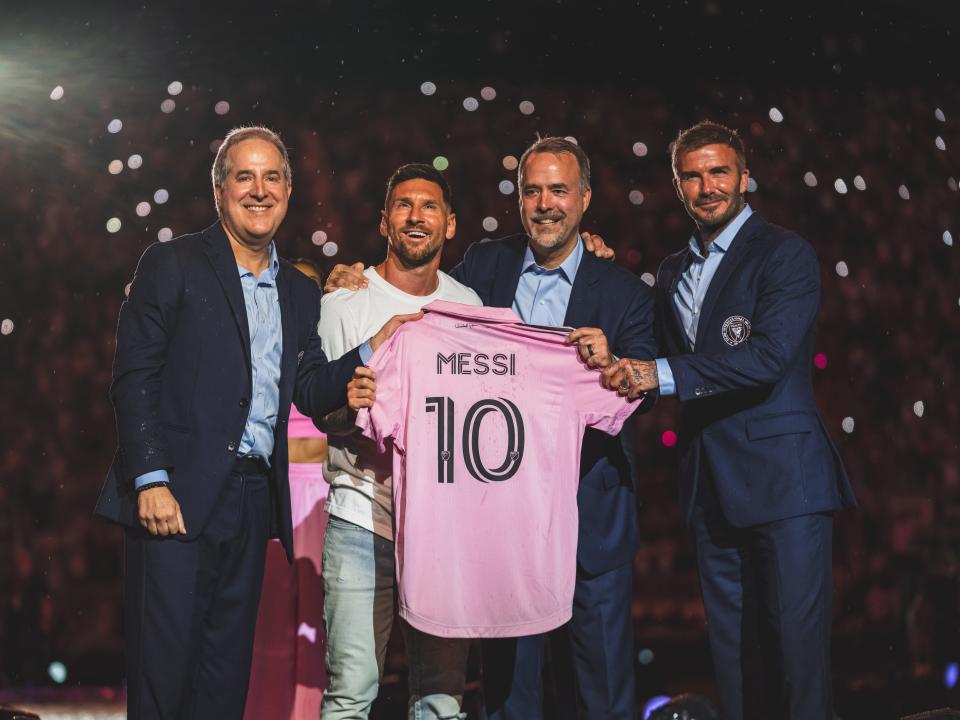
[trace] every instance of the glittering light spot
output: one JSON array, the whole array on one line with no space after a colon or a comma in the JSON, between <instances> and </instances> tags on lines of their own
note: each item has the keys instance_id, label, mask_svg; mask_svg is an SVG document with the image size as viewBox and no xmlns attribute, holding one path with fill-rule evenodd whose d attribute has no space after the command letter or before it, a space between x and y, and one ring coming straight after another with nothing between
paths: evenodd
<instances>
[{"instance_id":1,"label":"glittering light spot","mask_svg":"<svg viewBox=\"0 0 960 720\"><path fill-rule=\"evenodd\" d=\"M114 233L118 232L121 228L122 224L119 218L113 217L108 220L106 224L106 228L109 233Z\"/></svg>"},{"instance_id":2,"label":"glittering light spot","mask_svg":"<svg viewBox=\"0 0 960 720\"><path fill-rule=\"evenodd\" d=\"M338 251L338 246L336 242L330 241L323 244L322 251L325 256L330 257L334 256Z\"/></svg>"},{"instance_id":3,"label":"glittering light spot","mask_svg":"<svg viewBox=\"0 0 960 720\"><path fill-rule=\"evenodd\" d=\"M519 104L519 109L522 114L527 115L531 115L536 110L534 105L531 101L525 100Z\"/></svg>"},{"instance_id":4,"label":"glittering light spot","mask_svg":"<svg viewBox=\"0 0 960 720\"><path fill-rule=\"evenodd\" d=\"M816 368L821 370L825 369L828 365L828 358L826 354L822 353L817 353L814 357L814 364Z\"/></svg>"},{"instance_id":5,"label":"glittering light spot","mask_svg":"<svg viewBox=\"0 0 960 720\"><path fill-rule=\"evenodd\" d=\"M125 297L128 297L132 286L132 283L127 283L124 287L124 288L123 292Z\"/></svg>"},{"instance_id":6,"label":"glittering light spot","mask_svg":"<svg viewBox=\"0 0 960 720\"><path fill-rule=\"evenodd\" d=\"M146 217L151 211L151 207L150 203L144 201L137 204L135 211L138 217Z\"/></svg>"},{"instance_id":7,"label":"glittering light spot","mask_svg":"<svg viewBox=\"0 0 960 720\"><path fill-rule=\"evenodd\" d=\"M67 670L64 664L58 661L53 661L48 667L48 675L55 683L60 684L64 683L67 677Z\"/></svg>"},{"instance_id":8,"label":"glittering light spot","mask_svg":"<svg viewBox=\"0 0 960 720\"><path fill-rule=\"evenodd\" d=\"M480 94L482 98L487 101L491 101L495 99L497 95L496 91L493 87L487 86L482 88Z\"/></svg>"},{"instance_id":9,"label":"glittering light spot","mask_svg":"<svg viewBox=\"0 0 960 720\"><path fill-rule=\"evenodd\" d=\"M157 204L165 204L169 199L169 194L167 190L163 188L156 190L153 196L154 202Z\"/></svg>"},{"instance_id":10,"label":"glittering light spot","mask_svg":"<svg viewBox=\"0 0 960 720\"><path fill-rule=\"evenodd\" d=\"M483 218L482 225L483 229L488 232L494 232L498 227L498 222L496 218L490 216Z\"/></svg>"},{"instance_id":11,"label":"glittering light spot","mask_svg":"<svg viewBox=\"0 0 960 720\"><path fill-rule=\"evenodd\" d=\"M509 180L502 180L498 186L499 192L505 195L509 195L513 193L515 185Z\"/></svg>"},{"instance_id":12,"label":"glittering light spot","mask_svg":"<svg viewBox=\"0 0 960 720\"><path fill-rule=\"evenodd\" d=\"M638 662L642 665L649 665L654 661L655 657L654 653L651 649L647 648L642 648L638 654Z\"/></svg>"},{"instance_id":13,"label":"glittering light spot","mask_svg":"<svg viewBox=\"0 0 960 720\"><path fill-rule=\"evenodd\" d=\"M634 205L638 205L642 204L644 200L644 196L642 192L638 190L632 190L629 194L629 199L630 203Z\"/></svg>"},{"instance_id":14,"label":"glittering light spot","mask_svg":"<svg viewBox=\"0 0 960 720\"><path fill-rule=\"evenodd\" d=\"M923 417L925 409L924 402L922 401L918 401L913 404L913 410L914 414L918 417Z\"/></svg>"},{"instance_id":15,"label":"glittering light spot","mask_svg":"<svg viewBox=\"0 0 960 720\"><path fill-rule=\"evenodd\" d=\"M573 136L566 136L564 139L576 145L578 145L579 144L577 138Z\"/></svg>"},{"instance_id":16,"label":"glittering light spot","mask_svg":"<svg viewBox=\"0 0 960 720\"><path fill-rule=\"evenodd\" d=\"M223 115L227 114L230 110L230 103L224 100L216 102L214 109L215 113L219 115Z\"/></svg>"},{"instance_id":17,"label":"glittering light spot","mask_svg":"<svg viewBox=\"0 0 960 720\"><path fill-rule=\"evenodd\" d=\"M850 434L854 431L855 426L855 422L853 418L848 416L843 419L841 423L841 428L845 433Z\"/></svg>"},{"instance_id":18,"label":"glittering light spot","mask_svg":"<svg viewBox=\"0 0 960 720\"><path fill-rule=\"evenodd\" d=\"M947 181L948 188L956 193L958 190L958 184L956 179L950 176Z\"/></svg>"},{"instance_id":19,"label":"glittering light spot","mask_svg":"<svg viewBox=\"0 0 960 720\"><path fill-rule=\"evenodd\" d=\"M847 186L844 180L840 178L837 178L834 183L834 187L837 193L842 194L846 194L848 190Z\"/></svg>"},{"instance_id":20,"label":"glittering light spot","mask_svg":"<svg viewBox=\"0 0 960 720\"><path fill-rule=\"evenodd\" d=\"M960 665L956 662L951 662L946 665L944 672L944 684L947 689L952 689L957 685L958 677L960 677Z\"/></svg>"},{"instance_id":21,"label":"glittering light spot","mask_svg":"<svg viewBox=\"0 0 960 720\"><path fill-rule=\"evenodd\" d=\"M816 177L813 172L808 171L804 174L803 179L804 183L809 187L816 187L818 182Z\"/></svg>"},{"instance_id":22,"label":"glittering light spot","mask_svg":"<svg viewBox=\"0 0 960 720\"><path fill-rule=\"evenodd\" d=\"M463 104L464 109L471 112L477 110L479 106L479 101L475 98L471 96L464 99L462 104Z\"/></svg>"},{"instance_id":23,"label":"glittering light spot","mask_svg":"<svg viewBox=\"0 0 960 720\"><path fill-rule=\"evenodd\" d=\"M656 281L655 277L652 273L646 272L642 274L640 279L649 286L653 287Z\"/></svg>"},{"instance_id":24,"label":"glittering light spot","mask_svg":"<svg viewBox=\"0 0 960 720\"><path fill-rule=\"evenodd\" d=\"M644 706L642 716L643 720L648 720L651 714L656 710L669 703L671 699L669 696L658 695L649 699Z\"/></svg>"},{"instance_id":25,"label":"glittering light spot","mask_svg":"<svg viewBox=\"0 0 960 720\"><path fill-rule=\"evenodd\" d=\"M941 136L937 136L935 140L935 145L939 150L944 151L946 150L945 142Z\"/></svg>"},{"instance_id":26,"label":"glittering light spot","mask_svg":"<svg viewBox=\"0 0 960 720\"><path fill-rule=\"evenodd\" d=\"M677 436L675 432L671 430L667 430L662 433L661 439L664 446L668 447L672 447L676 444L677 440Z\"/></svg>"},{"instance_id":27,"label":"glittering light spot","mask_svg":"<svg viewBox=\"0 0 960 720\"><path fill-rule=\"evenodd\" d=\"M638 157L645 157L648 153L648 148L646 144L642 142L637 142L633 144L632 150L634 155Z\"/></svg>"},{"instance_id":28,"label":"glittering light spot","mask_svg":"<svg viewBox=\"0 0 960 720\"><path fill-rule=\"evenodd\" d=\"M317 628L314 627L305 622L301 622L298 628L297 634L298 638L302 637L312 644L316 644L317 634Z\"/></svg>"},{"instance_id":29,"label":"glittering light spot","mask_svg":"<svg viewBox=\"0 0 960 720\"><path fill-rule=\"evenodd\" d=\"M312 243L317 246L321 246L328 240L328 236L326 232L322 230L317 230L312 234L311 239Z\"/></svg>"},{"instance_id":30,"label":"glittering light spot","mask_svg":"<svg viewBox=\"0 0 960 720\"><path fill-rule=\"evenodd\" d=\"M171 98L166 98L161 102L160 107L161 111L167 114L171 113L175 110L176 106L176 102Z\"/></svg>"},{"instance_id":31,"label":"glittering light spot","mask_svg":"<svg viewBox=\"0 0 960 720\"><path fill-rule=\"evenodd\" d=\"M865 181L863 177L858 175L853 178L853 184L856 189L860 191L864 191L866 189L866 185Z\"/></svg>"},{"instance_id":32,"label":"glittering light spot","mask_svg":"<svg viewBox=\"0 0 960 720\"><path fill-rule=\"evenodd\" d=\"M209 143L208 147L211 153L217 154L219 148L222 143L222 139L214 139Z\"/></svg>"},{"instance_id":33,"label":"glittering light spot","mask_svg":"<svg viewBox=\"0 0 960 720\"><path fill-rule=\"evenodd\" d=\"M115 118L108 123L107 128L108 132L112 134L116 134L122 129L123 125L121 120Z\"/></svg>"},{"instance_id":34,"label":"glittering light spot","mask_svg":"<svg viewBox=\"0 0 960 720\"><path fill-rule=\"evenodd\" d=\"M835 265L835 270L838 276L843 277L847 277L849 274L849 269L847 263L844 261L840 261Z\"/></svg>"},{"instance_id":35,"label":"glittering light spot","mask_svg":"<svg viewBox=\"0 0 960 720\"><path fill-rule=\"evenodd\" d=\"M518 166L519 161L514 155L508 155L503 158L502 163L504 168L510 171L516 170Z\"/></svg>"},{"instance_id":36,"label":"glittering light spot","mask_svg":"<svg viewBox=\"0 0 960 720\"><path fill-rule=\"evenodd\" d=\"M776 107L772 107L769 111L769 116L772 121L776 123L779 123L783 121L784 117L780 110Z\"/></svg>"},{"instance_id":37,"label":"glittering light spot","mask_svg":"<svg viewBox=\"0 0 960 720\"><path fill-rule=\"evenodd\" d=\"M421 84L420 89L421 93L426 96L430 96L436 93L437 87L434 83L429 81L426 81Z\"/></svg>"},{"instance_id":38,"label":"glittering light spot","mask_svg":"<svg viewBox=\"0 0 960 720\"><path fill-rule=\"evenodd\" d=\"M134 154L128 157L127 166L131 169L137 169L141 167L143 163L143 158L138 154Z\"/></svg>"},{"instance_id":39,"label":"glittering light spot","mask_svg":"<svg viewBox=\"0 0 960 720\"><path fill-rule=\"evenodd\" d=\"M754 177L748 177L747 192L756 192L758 189L758 184Z\"/></svg>"},{"instance_id":40,"label":"glittering light spot","mask_svg":"<svg viewBox=\"0 0 960 720\"><path fill-rule=\"evenodd\" d=\"M59 85L52 90L49 96L51 100L56 101L60 100L64 95L64 88Z\"/></svg>"},{"instance_id":41,"label":"glittering light spot","mask_svg":"<svg viewBox=\"0 0 960 720\"><path fill-rule=\"evenodd\" d=\"M123 171L124 164L121 160L117 159L113 159L108 165L108 172L113 175L116 175Z\"/></svg>"},{"instance_id":42,"label":"glittering light spot","mask_svg":"<svg viewBox=\"0 0 960 720\"><path fill-rule=\"evenodd\" d=\"M449 166L449 162L447 158L443 156L438 156L434 158L432 163L435 169L442 171L446 170Z\"/></svg>"},{"instance_id":43,"label":"glittering light spot","mask_svg":"<svg viewBox=\"0 0 960 720\"><path fill-rule=\"evenodd\" d=\"M953 237L951 232L948 230L943 232L942 238L944 243L948 246L953 246Z\"/></svg>"},{"instance_id":44,"label":"glittering light spot","mask_svg":"<svg viewBox=\"0 0 960 720\"><path fill-rule=\"evenodd\" d=\"M182 92L183 88L183 84L179 81L173 81L167 86L167 90L168 94L173 95L178 95Z\"/></svg>"},{"instance_id":45,"label":"glittering light spot","mask_svg":"<svg viewBox=\"0 0 960 720\"><path fill-rule=\"evenodd\" d=\"M173 234L171 229L167 227L162 227L158 232L157 237L159 242L166 242L172 239Z\"/></svg>"},{"instance_id":46,"label":"glittering light spot","mask_svg":"<svg viewBox=\"0 0 960 720\"><path fill-rule=\"evenodd\" d=\"M898 193L900 197L904 200L910 200L910 193L908 189L905 185L900 185L898 189Z\"/></svg>"},{"instance_id":47,"label":"glittering light spot","mask_svg":"<svg viewBox=\"0 0 960 720\"><path fill-rule=\"evenodd\" d=\"M0 334L4 335L4 336L12 334L15 328L14 322L11 319L7 318L0 321Z\"/></svg>"},{"instance_id":48,"label":"glittering light spot","mask_svg":"<svg viewBox=\"0 0 960 720\"><path fill-rule=\"evenodd\" d=\"M945 122L945 115L943 111L939 108L936 108L934 114L936 119L941 122Z\"/></svg>"}]
</instances>

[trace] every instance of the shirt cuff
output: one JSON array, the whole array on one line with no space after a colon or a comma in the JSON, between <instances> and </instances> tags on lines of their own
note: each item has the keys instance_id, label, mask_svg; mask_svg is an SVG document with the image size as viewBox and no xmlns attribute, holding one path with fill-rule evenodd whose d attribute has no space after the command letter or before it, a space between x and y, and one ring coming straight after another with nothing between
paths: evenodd
<instances>
[{"instance_id":1,"label":"shirt cuff","mask_svg":"<svg viewBox=\"0 0 960 720\"><path fill-rule=\"evenodd\" d=\"M169 477L167 469L158 469L160 470L151 471L137 477L134 482L136 490L149 483L156 483L160 482L165 483L169 483Z\"/></svg>"},{"instance_id":2,"label":"shirt cuff","mask_svg":"<svg viewBox=\"0 0 960 720\"><path fill-rule=\"evenodd\" d=\"M657 369L659 385L659 391L661 396L667 396L674 395L676 392L674 377L669 363L666 358L659 358L655 360Z\"/></svg>"},{"instance_id":3,"label":"shirt cuff","mask_svg":"<svg viewBox=\"0 0 960 720\"><path fill-rule=\"evenodd\" d=\"M366 340L363 344L359 346L358 350L361 360L364 365L368 364L369 360L370 360L374 353L369 340Z\"/></svg>"}]
</instances>

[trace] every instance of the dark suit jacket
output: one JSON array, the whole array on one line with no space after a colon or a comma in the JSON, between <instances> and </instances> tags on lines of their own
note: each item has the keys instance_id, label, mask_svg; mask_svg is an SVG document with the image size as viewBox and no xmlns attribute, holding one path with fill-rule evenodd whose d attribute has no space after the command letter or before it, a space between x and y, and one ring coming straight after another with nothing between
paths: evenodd
<instances>
[{"instance_id":1,"label":"dark suit jacket","mask_svg":"<svg viewBox=\"0 0 960 720\"><path fill-rule=\"evenodd\" d=\"M234 463L249 411L252 376L248 322L237 264L225 232L219 222L203 231L149 247L142 256L128 297L120 310L111 396L115 409L119 446L96 507L96 514L130 527L139 527L134 479L148 471L168 469L172 491L180 504L188 534L177 538L194 539L203 529ZM282 357L274 451L271 460L276 491L276 509L270 522L292 561L292 534L286 438L291 401L307 416L318 417L346 403L345 389L355 367L362 364L356 350L329 364L317 334L321 293L314 283L282 259L276 285L282 317Z\"/></svg>"},{"instance_id":2,"label":"dark suit jacket","mask_svg":"<svg viewBox=\"0 0 960 720\"><path fill-rule=\"evenodd\" d=\"M578 495L579 516L578 563L586 573L596 575L630 562L636 549L637 535L637 516L630 457L623 446L632 447L632 425L628 425L617 439L594 429L586 430L581 450L581 477ZM574 282L564 323L571 327L598 327L604 331L611 351L619 356L646 359L656 358L653 291L632 273L585 251ZM485 306L512 307L528 239L525 234L472 245L467 251L462 262L451 271L451 275L477 292Z\"/></svg>"},{"instance_id":3,"label":"dark suit jacket","mask_svg":"<svg viewBox=\"0 0 960 720\"><path fill-rule=\"evenodd\" d=\"M811 378L815 317L819 306L820 270L813 247L795 233L768 223L755 212L737 233L712 280L702 306L694 352L690 347L673 300L678 280L691 261L689 247L665 259L658 272L657 293L660 342L674 373L678 398L682 403L680 500L689 520L698 487L707 472L714 482L717 499L726 519L734 526L745 527L816 512L833 511L856 504L844 467L816 410Z\"/></svg>"}]
</instances>

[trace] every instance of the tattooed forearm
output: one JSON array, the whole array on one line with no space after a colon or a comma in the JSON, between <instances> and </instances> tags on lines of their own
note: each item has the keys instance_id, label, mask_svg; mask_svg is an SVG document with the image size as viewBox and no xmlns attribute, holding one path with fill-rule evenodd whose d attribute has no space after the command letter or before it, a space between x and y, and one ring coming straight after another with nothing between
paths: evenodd
<instances>
[{"instance_id":1,"label":"tattooed forearm","mask_svg":"<svg viewBox=\"0 0 960 720\"><path fill-rule=\"evenodd\" d=\"M656 363L655 361L631 360L629 361L633 384L640 390L644 392L656 389L659 385L659 381Z\"/></svg>"},{"instance_id":2,"label":"tattooed forearm","mask_svg":"<svg viewBox=\"0 0 960 720\"><path fill-rule=\"evenodd\" d=\"M345 405L337 410L333 411L322 418L319 424L322 430L328 434L337 435L347 435L356 430L355 419L357 414Z\"/></svg>"}]
</instances>

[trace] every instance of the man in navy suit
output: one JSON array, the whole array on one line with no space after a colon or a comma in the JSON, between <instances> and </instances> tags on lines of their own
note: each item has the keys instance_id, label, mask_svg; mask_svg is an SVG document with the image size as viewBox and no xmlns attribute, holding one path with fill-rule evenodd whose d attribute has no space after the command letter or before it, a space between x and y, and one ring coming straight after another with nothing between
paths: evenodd
<instances>
[{"instance_id":1,"label":"man in navy suit","mask_svg":"<svg viewBox=\"0 0 960 720\"><path fill-rule=\"evenodd\" d=\"M312 281L277 256L273 238L286 213L291 187L290 162L281 138L265 127L232 130L220 147L211 173L219 221L204 231L150 246L141 258L129 294L120 311L111 394L120 444L97 504L96 513L125 526L128 718L138 719L242 718L268 537L278 535L291 562L293 555L286 430L292 400L309 416L318 418L348 401L354 409L371 404L371 394L349 382L361 359L354 351L335 363L327 363L317 333L321 293ZM392 319L370 343L375 346L390 336L401 320Z\"/></svg>"},{"instance_id":2,"label":"man in navy suit","mask_svg":"<svg viewBox=\"0 0 960 720\"><path fill-rule=\"evenodd\" d=\"M846 472L816 410L811 375L814 329L820 290L819 266L813 248L797 234L766 222L743 201L748 179L743 143L735 131L713 122L702 122L682 132L671 148L675 188L697 228L687 247L665 259L658 272L657 293L660 342L665 355L655 361L623 359L603 371L609 386L630 395L657 390L663 395L676 395L682 404L679 498L695 538L699 575L724 720L775 718L794 720L833 720L830 666L832 512L856 505Z\"/></svg>"},{"instance_id":3,"label":"man in navy suit","mask_svg":"<svg viewBox=\"0 0 960 720\"><path fill-rule=\"evenodd\" d=\"M475 290L487 306L512 307L526 323L578 328L568 336L590 367L607 367L615 355L655 358L654 292L633 274L594 255L578 228L592 196L589 158L577 144L558 137L546 137L529 146L519 164L519 204L525 234L472 245L450 275ZM637 516L632 473L632 426L628 425L617 439L588 428L582 446L578 502L580 522L577 559L577 574L572 621L551 636L552 659L562 674L573 674L566 686L557 688L560 696L571 690L571 697L561 699L557 713L587 720L604 720L636 717L631 613L632 563L637 541ZM546 635L483 642L483 681L486 712L489 720L536 720L543 717L543 663ZM339 265L332 271L325 289L362 286L365 282L358 269ZM601 242L595 252L603 257L609 254Z\"/></svg>"}]
</instances>

